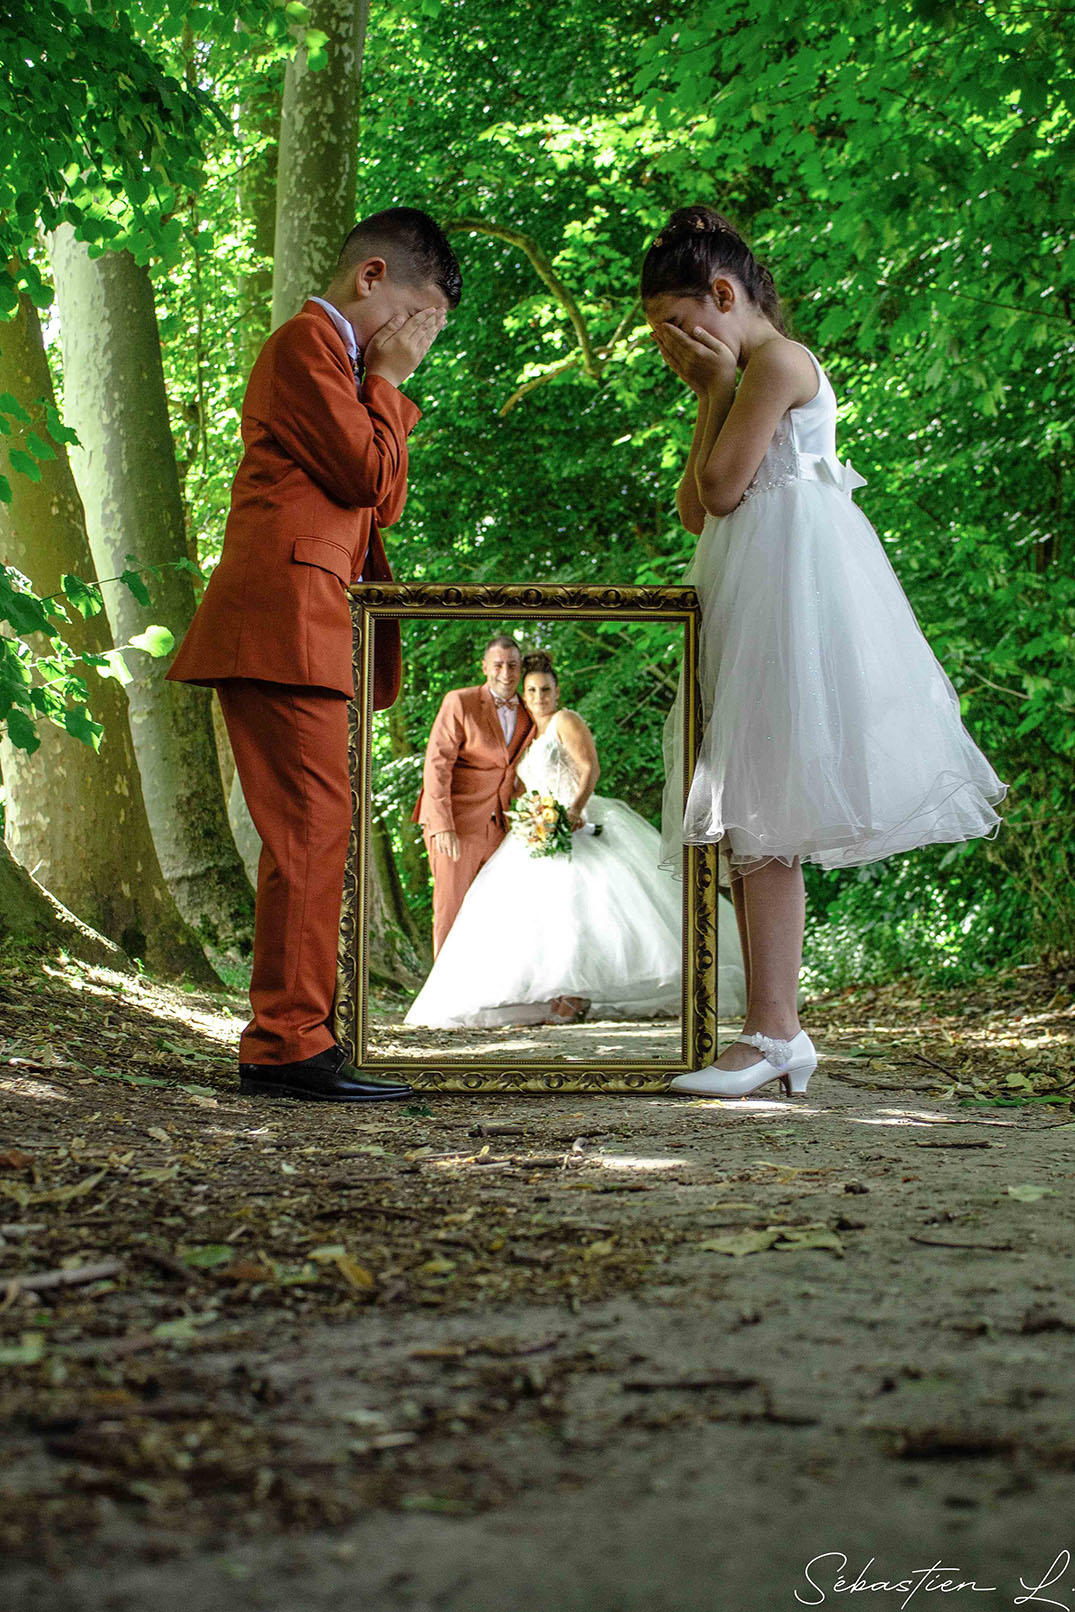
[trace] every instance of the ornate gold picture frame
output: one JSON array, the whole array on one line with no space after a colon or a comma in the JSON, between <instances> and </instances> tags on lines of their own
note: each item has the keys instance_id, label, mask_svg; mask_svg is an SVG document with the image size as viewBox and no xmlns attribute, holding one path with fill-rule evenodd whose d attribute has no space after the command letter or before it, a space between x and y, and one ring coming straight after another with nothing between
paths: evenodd
<instances>
[{"instance_id":1,"label":"ornate gold picture frame","mask_svg":"<svg viewBox=\"0 0 1075 1612\"><path fill-rule=\"evenodd\" d=\"M678 1061L552 1061L549 1057L466 1060L454 1056L439 1064L370 1056L368 1049L369 999L365 960L371 868L371 802L373 707L373 638L377 621L446 618L485 620L489 629L525 620L655 622L682 628L685 693L684 800L699 744L698 655L699 603L690 587L612 587L569 584L510 585L374 584L352 586L356 697L351 708L350 747L353 826L344 885L335 1027L337 1038L359 1070L375 1076L402 1077L417 1088L442 1091L599 1092L663 1090L673 1075L709 1062L715 1052L717 877L715 848L683 848L683 994L681 1055Z\"/></svg>"}]
</instances>

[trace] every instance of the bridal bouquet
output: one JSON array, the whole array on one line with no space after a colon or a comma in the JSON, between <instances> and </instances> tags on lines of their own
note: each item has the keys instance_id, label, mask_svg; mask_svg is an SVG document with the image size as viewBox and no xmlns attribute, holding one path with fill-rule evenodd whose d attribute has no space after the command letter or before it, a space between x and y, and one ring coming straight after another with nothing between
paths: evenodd
<instances>
[{"instance_id":1,"label":"bridal bouquet","mask_svg":"<svg viewBox=\"0 0 1075 1612\"><path fill-rule=\"evenodd\" d=\"M572 831L566 808L554 797L534 790L519 798L506 813L512 835L524 843L533 857L558 855L571 856L573 847Z\"/></svg>"}]
</instances>

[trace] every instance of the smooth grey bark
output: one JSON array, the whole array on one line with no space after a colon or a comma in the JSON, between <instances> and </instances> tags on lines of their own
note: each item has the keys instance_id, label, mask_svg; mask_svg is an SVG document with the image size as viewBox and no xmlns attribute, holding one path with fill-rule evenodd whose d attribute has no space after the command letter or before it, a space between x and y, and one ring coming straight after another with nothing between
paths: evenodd
<instances>
[{"instance_id":1,"label":"smooth grey bark","mask_svg":"<svg viewBox=\"0 0 1075 1612\"><path fill-rule=\"evenodd\" d=\"M119 684L87 671L93 715L105 728L99 755L49 722L39 723L40 748L30 756L5 741L0 746L6 791L6 839L12 853L62 905L160 975L189 975L202 983L218 983L193 934L180 917L161 871L144 804L140 776L129 731L127 702ZM12 503L0 505L0 541L5 559L25 573L42 596L59 595L64 572L92 581L94 570L82 509L64 448L58 446L55 458L42 464L39 483L11 471ZM52 385L36 309L23 297L17 317L0 327L0 391L12 392L34 414L41 401L53 402ZM85 620L74 619L63 635L76 652L105 653L114 644L104 613ZM0 465L7 471L7 449L22 447L22 431L16 426L10 438L0 438Z\"/></svg>"},{"instance_id":2,"label":"smooth grey bark","mask_svg":"<svg viewBox=\"0 0 1075 1612\"><path fill-rule=\"evenodd\" d=\"M172 566L188 554L174 445L169 422L152 285L147 272L125 251L92 259L66 224L53 237L53 261L61 320L66 417L81 439L71 456L97 572L102 578L120 575L133 555L139 566L164 566L159 576L148 579L153 603L144 608L125 587L105 587L106 606L115 641L126 642L152 624L165 625L179 641L189 624L196 604L192 575ZM233 956L248 953L252 942L252 896L229 828L213 734L209 691L165 682L166 659L142 662L128 692L131 730L150 822L163 873L185 918L213 951Z\"/></svg>"},{"instance_id":3,"label":"smooth grey bark","mask_svg":"<svg viewBox=\"0 0 1075 1612\"><path fill-rule=\"evenodd\" d=\"M228 810L229 820L235 842L250 881L256 888L258 863L260 858L262 844L245 801L237 772L235 772L231 781L228 797Z\"/></svg>"},{"instance_id":4,"label":"smooth grey bark","mask_svg":"<svg viewBox=\"0 0 1075 1612\"><path fill-rule=\"evenodd\" d=\"M360 78L370 0L312 0L310 23L327 36L327 67L311 73L302 49L286 69L281 116L277 177L272 320L274 328L298 311L306 297L323 291L333 276L341 245L354 223ZM392 913L394 868L379 854L375 827L375 867L371 893L369 951L370 979L413 988L421 974L414 948ZM233 825L245 855L256 856L255 843L244 837L241 815L242 801L236 780L232 787Z\"/></svg>"},{"instance_id":5,"label":"smooth grey bark","mask_svg":"<svg viewBox=\"0 0 1075 1612\"><path fill-rule=\"evenodd\" d=\"M307 296L320 294L331 279L343 240L354 224L360 79L370 0L312 0L310 25L327 35L327 66L313 73L309 70L305 50L300 49L286 69L281 119L277 187L272 318L274 328L296 313Z\"/></svg>"},{"instance_id":6,"label":"smooth grey bark","mask_svg":"<svg viewBox=\"0 0 1075 1612\"><path fill-rule=\"evenodd\" d=\"M245 156L238 180L239 211L257 260L239 278L237 289L240 315L234 339L234 364L236 376L243 388L271 328L277 177L283 72L277 77L258 76L240 108L238 122ZM217 721L218 708L214 708L222 776L231 832L250 883L256 885L261 843L239 785L222 721Z\"/></svg>"},{"instance_id":7,"label":"smooth grey bark","mask_svg":"<svg viewBox=\"0 0 1075 1612\"><path fill-rule=\"evenodd\" d=\"M259 76L239 111L239 131L245 155L238 183L239 210L256 259L240 277L238 287L240 317L236 335L236 372L243 385L271 328L277 179L281 106L281 75L267 83Z\"/></svg>"}]
</instances>

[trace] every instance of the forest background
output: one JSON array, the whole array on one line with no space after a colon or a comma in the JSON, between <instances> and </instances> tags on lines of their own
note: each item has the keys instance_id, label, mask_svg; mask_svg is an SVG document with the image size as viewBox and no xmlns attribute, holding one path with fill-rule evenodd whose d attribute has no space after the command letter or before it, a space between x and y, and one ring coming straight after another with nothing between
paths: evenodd
<instances>
[{"instance_id":1,"label":"forest background","mask_svg":"<svg viewBox=\"0 0 1075 1612\"><path fill-rule=\"evenodd\" d=\"M209 696L163 684L163 672L221 548L245 377L267 332L324 285L353 218L399 202L426 208L449 229L464 270L464 300L408 389L420 406L408 509L387 539L396 577L410 581L678 583L694 543L675 518L674 490L692 427L691 397L658 361L636 297L644 246L675 205L704 199L731 215L773 270L792 331L824 359L841 403L839 449L868 480L858 500L875 525L977 739L1011 789L999 837L836 875L809 869L808 981L815 991L912 972L957 980L1005 963L1070 955L1075 916L1071 839L1075 805L1075 584L1071 572L1075 166L1070 8L989 0L899 0L894 4L751 0L534 7L511 0L221 0L210 8L172 0L113 6L15 1L0 19L0 243L10 272L0 276L0 706L6 849L0 864L0 924L13 940L121 947L159 973L238 982L250 947L252 838ZM413 979L427 942L428 891L421 845L407 823L427 730L442 691L477 679L473 624L447 621L409 632L405 695L379 728L377 969L384 979ZM671 677L668 647L609 626L568 642L544 635L565 668L565 693L598 735L605 792L654 817L660 789L659 723L635 719L663 706Z\"/></svg>"}]
</instances>

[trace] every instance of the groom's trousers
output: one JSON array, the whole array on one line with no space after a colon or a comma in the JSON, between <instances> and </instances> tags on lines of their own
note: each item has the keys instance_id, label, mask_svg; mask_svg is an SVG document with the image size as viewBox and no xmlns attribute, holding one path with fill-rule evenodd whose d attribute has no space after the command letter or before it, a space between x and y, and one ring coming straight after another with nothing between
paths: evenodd
<instances>
[{"instance_id":1,"label":"groom's trousers","mask_svg":"<svg viewBox=\"0 0 1075 1612\"><path fill-rule=\"evenodd\" d=\"M258 868L251 1002L254 1016L240 1037L240 1063L277 1064L303 1060L327 1049L335 1040L332 1024L343 882L351 822L347 697L332 690L232 678L216 685L243 793L262 846Z\"/></svg>"},{"instance_id":2,"label":"groom's trousers","mask_svg":"<svg viewBox=\"0 0 1075 1612\"><path fill-rule=\"evenodd\" d=\"M433 849L433 834L427 829L423 831L433 879L433 910L434 956L438 953L477 874L499 846L505 835L504 828L491 813L489 819L472 826L467 833L459 833L460 857L454 861Z\"/></svg>"}]
</instances>

